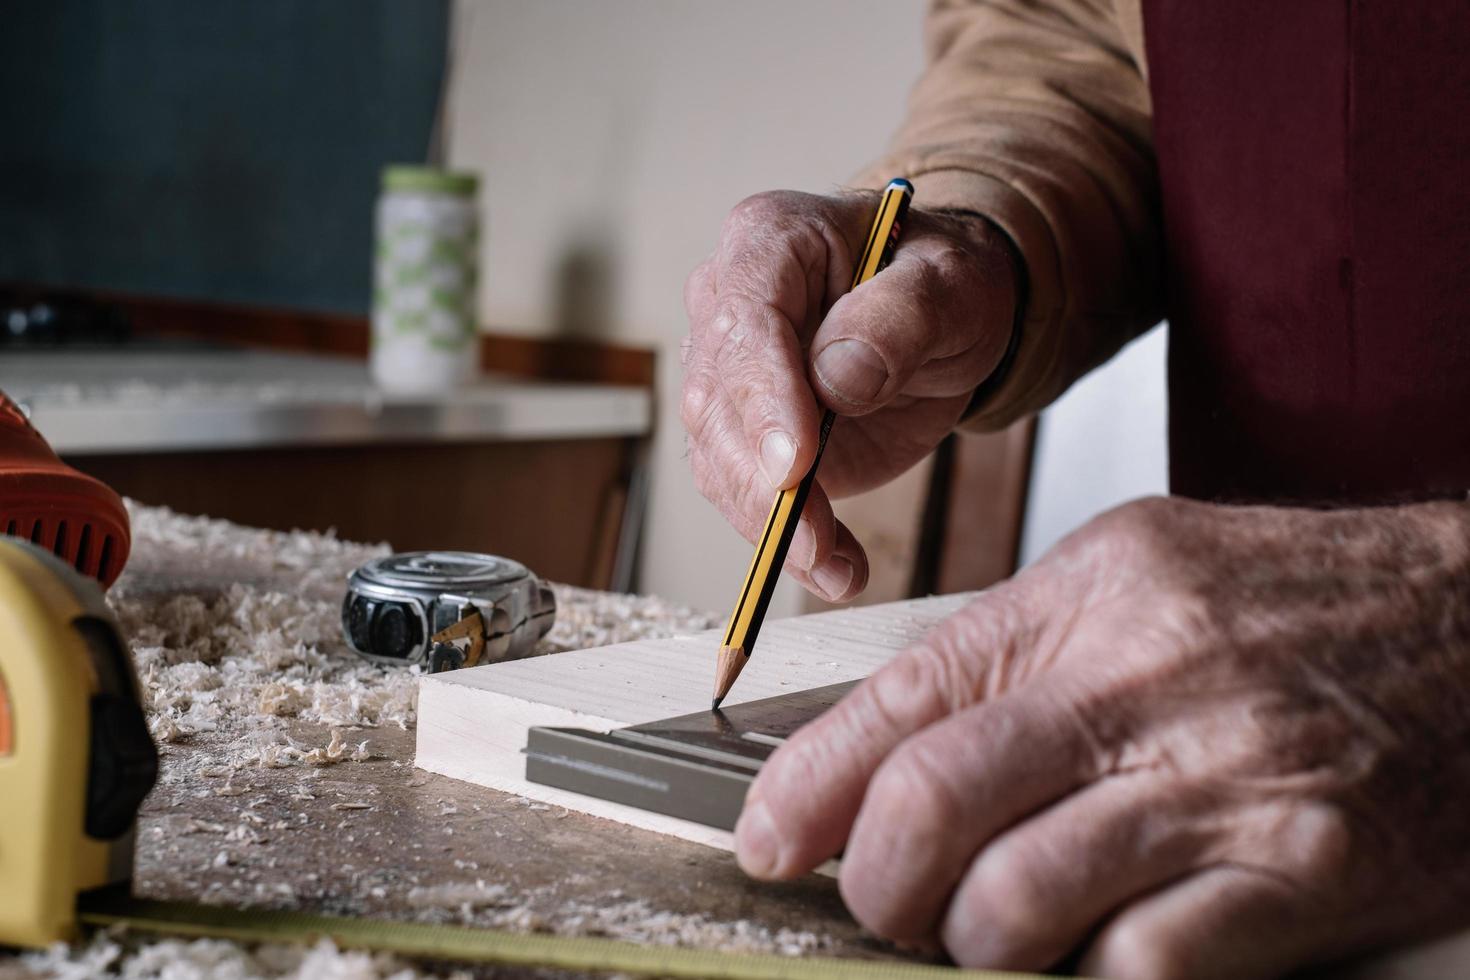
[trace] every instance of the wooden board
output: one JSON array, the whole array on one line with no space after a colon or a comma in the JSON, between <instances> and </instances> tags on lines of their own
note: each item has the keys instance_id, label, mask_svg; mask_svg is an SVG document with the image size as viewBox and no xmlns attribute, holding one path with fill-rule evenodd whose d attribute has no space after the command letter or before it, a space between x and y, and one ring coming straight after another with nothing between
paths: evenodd
<instances>
[{"instance_id":1,"label":"wooden board","mask_svg":"<svg viewBox=\"0 0 1470 980\"><path fill-rule=\"evenodd\" d=\"M627 643L423 677L419 690L416 765L432 772L728 850L732 843L729 832L526 781L523 750L532 726L584 728L602 732L677 716L708 708L720 630L662 640ZM865 677L974 597L973 592L809 615L764 624L758 649L725 703L731 705Z\"/></svg>"}]
</instances>

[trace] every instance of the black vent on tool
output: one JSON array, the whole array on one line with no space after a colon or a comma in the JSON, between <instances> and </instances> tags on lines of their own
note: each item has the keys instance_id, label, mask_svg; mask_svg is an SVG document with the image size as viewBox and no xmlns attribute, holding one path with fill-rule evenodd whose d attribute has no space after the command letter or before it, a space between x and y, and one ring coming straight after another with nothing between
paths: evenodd
<instances>
[{"instance_id":1,"label":"black vent on tool","mask_svg":"<svg viewBox=\"0 0 1470 980\"><path fill-rule=\"evenodd\" d=\"M82 574L105 582L110 578L117 560L118 542L114 535L107 534L88 521L53 520L23 512L0 515L0 522L5 535L29 540L33 544L50 550L59 558Z\"/></svg>"},{"instance_id":2,"label":"black vent on tool","mask_svg":"<svg viewBox=\"0 0 1470 980\"><path fill-rule=\"evenodd\" d=\"M90 751L84 829L91 838L109 840L123 835L133 823L139 807L157 779L158 753L150 735L134 685L131 662L112 625L98 618L82 617L72 623L86 643L98 677L100 691L92 697L90 707Z\"/></svg>"},{"instance_id":3,"label":"black vent on tool","mask_svg":"<svg viewBox=\"0 0 1470 980\"><path fill-rule=\"evenodd\" d=\"M110 535L104 537L99 558L96 576L99 580L106 581L111 570L113 539Z\"/></svg>"}]
</instances>

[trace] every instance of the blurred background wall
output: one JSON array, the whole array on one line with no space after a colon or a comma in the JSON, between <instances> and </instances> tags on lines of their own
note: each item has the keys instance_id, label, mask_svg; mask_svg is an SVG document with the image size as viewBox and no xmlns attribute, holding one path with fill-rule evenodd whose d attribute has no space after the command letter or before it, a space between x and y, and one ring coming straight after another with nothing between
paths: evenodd
<instances>
[{"instance_id":1,"label":"blurred background wall","mask_svg":"<svg viewBox=\"0 0 1470 980\"><path fill-rule=\"evenodd\" d=\"M356 0L351 4L250 0L195 4L142 0L121 4L40 0L10 6L0 40L0 128L9 138L0 163L0 279L362 315L369 305L373 205L383 164L425 160L447 65L449 82L442 134L450 163L482 174L482 323L497 331L646 345L659 351L657 434L639 588L710 609L725 608L751 551L692 487L678 412L683 278L712 248L727 209L749 194L778 187L829 192L882 150L922 65L923 0L617 0ZM1103 506L1164 487L1163 331L1156 331L1078 387L1043 419L1022 557L1030 559ZM773 602L775 615L796 611L799 591L788 584Z\"/></svg>"},{"instance_id":2,"label":"blurred background wall","mask_svg":"<svg viewBox=\"0 0 1470 980\"><path fill-rule=\"evenodd\" d=\"M902 113L907 90L922 68L922 0L749 0L743 3L624 0L619 2L456 0L455 70L447 135L451 162L484 172L484 318L498 328L585 334L650 343L660 347L660 395L653 493L640 588L716 610L726 606L751 550L693 490L678 414L679 345L686 328L681 292L685 274L712 249L725 211L746 195L773 188L830 191L881 151ZM1091 513L1124 497L1163 488L1162 334L1137 346L1121 369L1101 371L1042 428L1038 464L1044 479L1026 535L1026 552L1033 555ZM793 612L798 596L789 583L773 602L773 614Z\"/></svg>"},{"instance_id":3,"label":"blurred background wall","mask_svg":"<svg viewBox=\"0 0 1470 980\"><path fill-rule=\"evenodd\" d=\"M355 0L351 5L273 0L216 2L49 0L6 5L0 38L0 129L6 139L0 170L0 279L316 310L366 313L369 299L372 210L382 164L425 157L444 65L449 0Z\"/></svg>"}]
</instances>

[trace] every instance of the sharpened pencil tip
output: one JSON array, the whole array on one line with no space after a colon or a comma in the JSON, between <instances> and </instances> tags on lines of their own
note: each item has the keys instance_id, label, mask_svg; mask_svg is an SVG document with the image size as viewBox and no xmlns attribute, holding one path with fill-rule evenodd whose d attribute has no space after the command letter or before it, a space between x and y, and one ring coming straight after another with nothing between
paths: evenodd
<instances>
[{"instance_id":1,"label":"sharpened pencil tip","mask_svg":"<svg viewBox=\"0 0 1470 980\"><path fill-rule=\"evenodd\" d=\"M720 705L728 694L746 659L743 648L726 646L720 648L716 673L716 681L713 692L712 711L717 711Z\"/></svg>"}]
</instances>

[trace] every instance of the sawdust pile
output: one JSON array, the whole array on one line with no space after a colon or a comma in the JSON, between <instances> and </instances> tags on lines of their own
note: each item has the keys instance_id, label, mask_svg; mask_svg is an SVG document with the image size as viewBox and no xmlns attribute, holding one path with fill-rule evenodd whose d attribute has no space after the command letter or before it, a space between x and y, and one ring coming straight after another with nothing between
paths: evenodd
<instances>
[{"instance_id":1,"label":"sawdust pile","mask_svg":"<svg viewBox=\"0 0 1470 980\"><path fill-rule=\"evenodd\" d=\"M338 605L346 576L357 564L387 552L386 546L366 546L340 541L329 535L271 532L247 534L227 522L179 516L166 510L132 506L134 548L142 566L135 576L130 569L108 597L134 652L151 731L161 744L206 740L216 751L210 762L227 770L245 766L328 765L369 755L362 739L347 744L341 729L371 729L387 723L406 728L413 723L416 679L406 671L387 671L354 657L341 640ZM326 744L305 747L286 734L288 719L298 719L333 726ZM199 565L200 591L177 592L168 570ZM300 584L288 593L272 587L283 578Z\"/></svg>"},{"instance_id":2,"label":"sawdust pile","mask_svg":"<svg viewBox=\"0 0 1470 980\"><path fill-rule=\"evenodd\" d=\"M324 766L372 758L370 730L387 724L408 730L414 725L418 670L376 666L354 655L341 637L340 608L348 574L361 563L389 552L387 545L363 545L316 533L261 531L130 503L135 559L108 597L135 654L151 730L159 743L196 743L213 749L206 765L216 776L250 766ZM543 652L578 649L714 627L711 617L655 598L621 596L557 585L558 619L540 647ZM292 719L327 726L331 733L316 744L304 744L290 734ZM176 586L184 569L198 590L180 592ZM283 579L294 585L288 592L279 587Z\"/></svg>"},{"instance_id":3,"label":"sawdust pile","mask_svg":"<svg viewBox=\"0 0 1470 980\"><path fill-rule=\"evenodd\" d=\"M601 896L599 901L554 900L548 905L540 901L545 890L528 893L512 891L502 884L478 880L413 888L407 896L410 904L424 911L418 918L423 921L575 936L600 936L648 945L685 946L744 953L779 953L793 956L820 953L829 945L815 933L784 928L774 929L746 920L723 921L699 914L678 913L656 909L644 900L629 899L618 891Z\"/></svg>"},{"instance_id":4,"label":"sawdust pile","mask_svg":"<svg viewBox=\"0 0 1470 980\"><path fill-rule=\"evenodd\" d=\"M93 936L86 945L73 950L62 944L44 952L22 955L20 978L27 975L65 980L92 980L112 974L134 980L364 980L472 980L469 972L436 973L422 972L390 955L340 950L328 939L312 947L268 944L248 949L232 942L217 940L166 940L140 943L103 931ZM0 980L6 980L6 974L0 968Z\"/></svg>"}]
</instances>

